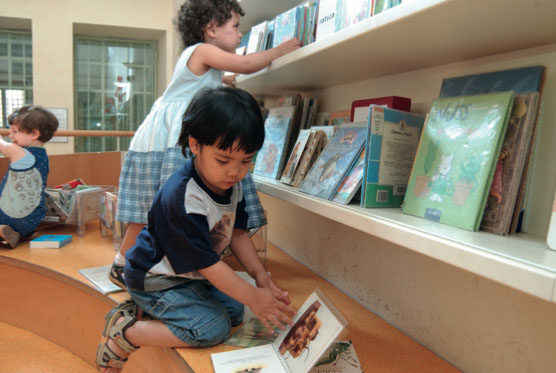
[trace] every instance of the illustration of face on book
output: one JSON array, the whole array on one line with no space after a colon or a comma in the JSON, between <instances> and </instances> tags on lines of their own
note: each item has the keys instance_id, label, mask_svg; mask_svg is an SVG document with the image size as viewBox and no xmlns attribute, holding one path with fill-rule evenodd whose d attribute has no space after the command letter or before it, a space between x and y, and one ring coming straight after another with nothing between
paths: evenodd
<instances>
[{"instance_id":1,"label":"illustration of face on book","mask_svg":"<svg viewBox=\"0 0 556 373\"><path fill-rule=\"evenodd\" d=\"M320 307L320 303L317 299L303 314L292 327L282 342L279 348L280 354L283 355L288 351L294 359L301 355L303 351L307 348L309 344L317 335L322 324L321 320L317 317L317 312Z\"/></svg>"}]
</instances>

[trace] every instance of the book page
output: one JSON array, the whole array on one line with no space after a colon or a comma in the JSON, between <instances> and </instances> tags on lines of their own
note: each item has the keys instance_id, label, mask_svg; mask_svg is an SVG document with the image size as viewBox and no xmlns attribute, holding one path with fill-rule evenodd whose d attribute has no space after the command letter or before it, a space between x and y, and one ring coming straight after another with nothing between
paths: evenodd
<instances>
[{"instance_id":1,"label":"book page","mask_svg":"<svg viewBox=\"0 0 556 373\"><path fill-rule=\"evenodd\" d=\"M216 373L231 373L254 372L277 373L285 373L289 372L283 366L279 358L272 345L259 346L220 353L211 354L213 366Z\"/></svg>"}]
</instances>

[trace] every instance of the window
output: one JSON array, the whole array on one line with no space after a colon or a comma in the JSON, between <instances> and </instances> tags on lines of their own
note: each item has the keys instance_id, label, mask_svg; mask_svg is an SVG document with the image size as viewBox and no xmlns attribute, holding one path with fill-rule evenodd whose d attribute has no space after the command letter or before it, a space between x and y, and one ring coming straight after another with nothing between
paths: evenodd
<instances>
[{"instance_id":1,"label":"window","mask_svg":"<svg viewBox=\"0 0 556 373\"><path fill-rule=\"evenodd\" d=\"M12 31L0 30L0 127L8 127L7 116L13 112L13 110L25 104L29 104L33 102L32 80L32 44L30 32Z\"/></svg>"},{"instance_id":2,"label":"window","mask_svg":"<svg viewBox=\"0 0 556 373\"><path fill-rule=\"evenodd\" d=\"M149 111L155 99L156 65L156 42L108 39L76 36L75 41L75 56L76 114L75 129L86 130L108 130L131 131L136 130ZM131 138L103 137L75 137L75 152L86 152L122 150L128 149Z\"/></svg>"}]
</instances>

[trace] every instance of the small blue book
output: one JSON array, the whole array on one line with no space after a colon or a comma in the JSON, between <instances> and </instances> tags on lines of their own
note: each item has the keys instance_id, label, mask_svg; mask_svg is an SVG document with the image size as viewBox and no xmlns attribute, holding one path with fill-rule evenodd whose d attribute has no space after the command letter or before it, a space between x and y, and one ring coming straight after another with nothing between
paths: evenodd
<instances>
[{"instance_id":1,"label":"small blue book","mask_svg":"<svg viewBox=\"0 0 556 373\"><path fill-rule=\"evenodd\" d=\"M65 245L72 241L72 235L65 235L51 234L49 235L43 235L30 241L30 248L60 248Z\"/></svg>"}]
</instances>

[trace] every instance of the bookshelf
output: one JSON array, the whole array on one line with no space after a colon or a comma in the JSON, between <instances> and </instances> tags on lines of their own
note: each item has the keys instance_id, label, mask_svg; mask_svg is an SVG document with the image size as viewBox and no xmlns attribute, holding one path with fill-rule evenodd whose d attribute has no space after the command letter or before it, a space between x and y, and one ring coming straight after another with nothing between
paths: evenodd
<instances>
[{"instance_id":1,"label":"bookshelf","mask_svg":"<svg viewBox=\"0 0 556 373\"><path fill-rule=\"evenodd\" d=\"M399 79L400 75L407 73L417 82L433 68L500 56L485 64L496 66L479 72L536 64L545 64L542 58L546 49L552 57L556 44L556 29L553 25L553 16L556 12L556 2L550 0L524 1L493 0L486 2L459 0L421 0L403 4L276 60L270 66L255 74L239 77L238 86L260 97L272 97L294 91L320 95L330 101L339 98L358 82L376 79L382 83ZM364 209L354 206L342 206L306 195L277 181L256 177L255 181L259 191L341 224L457 267L556 304L556 252L548 249L541 234L520 234L503 237L483 232L470 232L402 214L400 209ZM542 202L541 194L552 200L554 185L553 169L539 162L534 179L535 208ZM536 150L545 158L552 158L555 150L549 149L555 131L543 127ZM408 94L421 111L427 112L429 103L437 92L430 89L419 97ZM544 123L554 116L554 112L545 101L554 94L553 89L548 93L545 85ZM533 58L523 58L521 50L539 49ZM553 56L547 68L554 68ZM514 65L506 63L506 58L512 59ZM445 76L464 75L468 72L459 73Z\"/></svg>"},{"instance_id":2,"label":"bookshelf","mask_svg":"<svg viewBox=\"0 0 556 373\"><path fill-rule=\"evenodd\" d=\"M553 24L556 11L556 2L549 0L508 1L504 0L476 1L458 0L420 0L402 4L302 48L275 61L268 67L254 74L238 77L238 86L257 96L273 96L292 91L307 92L374 78L441 65L548 44L556 41L556 28Z\"/></svg>"}]
</instances>

